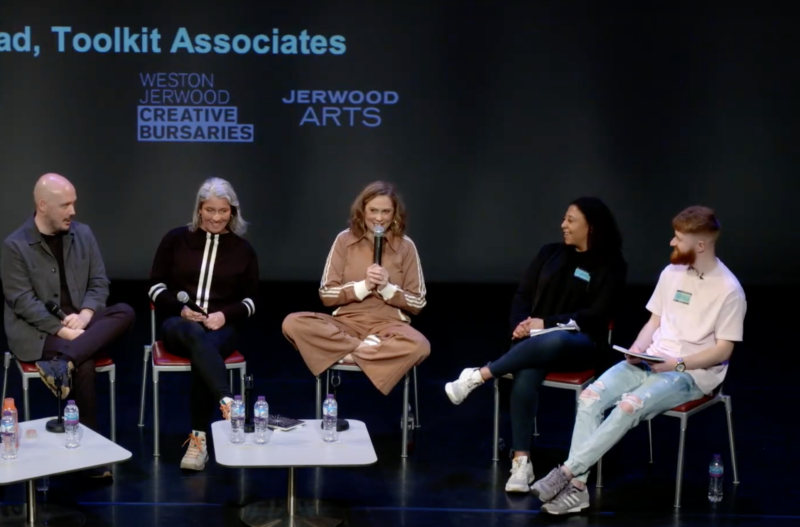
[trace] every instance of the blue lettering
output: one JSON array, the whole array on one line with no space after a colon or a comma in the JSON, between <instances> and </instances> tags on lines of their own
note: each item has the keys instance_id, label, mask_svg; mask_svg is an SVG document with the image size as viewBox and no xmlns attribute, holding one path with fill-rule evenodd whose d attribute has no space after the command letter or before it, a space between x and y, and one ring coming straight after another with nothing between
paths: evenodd
<instances>
[{"instance_id":1,"label":"blue lettering","mask_svg":"<svg viewBox=\"0 0 800 527\"><path fill-rule=\"evenodd\" d=\"M313 107L308 107L303 117L300 122L300 127L307 123L311 122L317 126L320 126L320 123L317 117Z\"/></svg>"},{"instance_id":2,"label":"blue lettering","mask_svg":"<svg viewBox=\"0 0 800 527\"><path fill-rule=\"evenodd\" d=\"M93 44L95 51L102 53L109 52L113 44L113 41L110 35L104 33L96 34L93 40Z\"/></svg>"},{"instance_id":3,"label":"blue lettering","mask_svg":"<svg viewBox=\"0 0 800 527\"><path fill-rule=\"evenodd\" d=\"M362 122L363 125L369 127L375 127L380 126L381 122L380 114L380 110L377 108L373 108L365 108L362 113L365 118ZM369 122L366 119L368 118L374 119Z\"/></svg>"},{"instance_id":4,"label":"blue lettering","mask_svg":"<svg viewBox=\"0 0 800 527\"><path fill-rule=\"evenodd\" d=\"M321 90L314 90L312 93L312 103L316 104L319 103L324 103L325 101L325 92Z\"/></svg>"},{"instance_id":5,"label":"blue lettering","mask_svg":"<svg viewBox=\"0 0 800 527\"><path fill-rule=\"evenodd\" d=\"M345 37L340 35L336 35L329 39L329 53L336 55L343 55L346 51Z\"/></svg>"},{"instance_id":6,"label":"blue lettering","mask_svg":"<svg viewBox=\"0 0 800 527\"><path fill-rule=\"evenodd\" d=\"M310 91L308 90L298 90L297 93L297 98L295 102L300 103L308 103L309 101L309 97Z\"/></svg>"},{"instance_id":7,"label":"blue lettering","mask_svg":"<svg viewBox=\"0 0 800 527\"><path fill-rule=\"evenodd\" d=\"M230 36L223 34L219 34L214 36L214 51L221 54L223 53L227 54L231 50L230 41Z\"/></svg>"},{"instance_id":8,"label":"blue lettering","mask_svg":"<svg viewBox=\"0 0 800 527\"><path fill-rule=\"evenodd\" d=\"M337 126L341 126L340 121L339 123L338 117L341 113L340 109L336 107L323 107L323 126L327 126L327 119L330 118L335 122Z\"/></svg>"},{"instance_id":9,"label":"blue lettering","mask_svg":"<svg viewBox=\"0 0 800 527\"><path fill-rule=\"evenodd\" d=\"M361 104L364 100L364 93L360 91L353 91L349 93L349 95L348 99L351 104Z\"/></svg>"},{"instance_id":10,"label":"blue lettering","mask_svg":"<svg viewBox=\"0 0 800 527\"><path fill-rule=\"evenodd\" d=\"M328 91L328 97L330 102L336 104L344 103L346 99L348 91L341 92L339 91Z\"/></svg>"},{"instance_id":11,"label":"blue lettering","mask_svg":"<svg viewBox=\"0 0 800 527\"><path fill-rule=\"evenodd\" d=\"M259 35L254 38L253 43L253 49L256 53L261 54L265 54L270 51L270 47L268 43L270 42L269 38L264 35ZM267 45L262 46L260 42L267 42Z\"/></svg>"},{"instance_id":12,"label":"blue lettering","mask_svg":"<svg viewBox=\"0 0 800 527\"><path fill-rule=\"evenodd\" d=\"M212 50L211 41L211 36L207 34L200 34L195 37L195 52L204 54L208 53Z\"/></svg>"},{"instance_id":13,"label":"blue lettering","mask_svg":"<svg viewBox=\"0 0 800 527\"><path fill-rule=\"evenodd\" d=\"M320 35L316 35L311 38L311 52L317 55L324 54L327 50L327 41L326 37Z\"/></svg>"},{"instance_id":14,"label":"blue lettering","mask_svg":"<svg viewBox=\"0 0 800 527\"><path fill-rule=\"evenodd\" d=\"M286 35L281 38L280 54L291 55L297 54L298 50L296 45L298 44L297 39L294 35ZM274 47L274 51L276 51L278 47Z\"/></svg>"},{"instance_id":15,"label":"blue lettering","mask_svg":"<svg viewBox=\"0 0 800 527\"><path fill-rule=\"evenodd\" d=\"M83 33L78 33L73 38L72 45L74 50L81 53L86 52L91 49L92 43L91 38L87 34Z\"/></svg>"},{"instance_id":16,"label":"blue lettering","mask_svg":"<svg viewBox=\"0 0 800 527\"><path fill-rule=\"evenodd\" d=\"M65 39L64 37L66 33L71 33L72 31L71 26L51 26L51 32L58 34L57 46L58 52L65 52Z\"/></svg>"},{"instance_id":17,"label":"blue lettering","mask_svg":"<svg viewBox=\"0 0 800 527\"><path fill-rule=\"evenodd\" d=\"M242 54L246 53L250 50L251 46L250 38L245 35L241 34L235 36L232 42L233 48L236 53Z\"/></svg>"},{"instance_id":18,"label":"blue lettering","mask_svg":"<svg viewBox=\"0 0 800 527\"><path fill-rule=\"evenodd\" d=\"M392 91L388 91L383 93L383 103L386 105L396 104L399 100L399 96L397 92Z\"/></svg>"},{"instance_id":19,"label":"blue lettering","mask_svg":"<svg viewBox=\"0 0 800 527\"><path fill-rule=\"evenodd\" d=\"M180 49L184 49L190 53L194 53L194 50L191 39L186 28L180 27L177 32L171 48L169 53L176 53Z\"/></svg>"}]
</instances>

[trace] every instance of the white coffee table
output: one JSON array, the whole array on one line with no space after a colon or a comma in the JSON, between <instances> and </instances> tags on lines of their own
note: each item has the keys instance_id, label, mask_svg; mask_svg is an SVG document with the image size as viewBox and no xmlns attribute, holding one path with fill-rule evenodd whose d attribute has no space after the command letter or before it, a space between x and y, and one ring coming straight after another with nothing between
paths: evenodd
<instances>
[{"instance_id":1,"label":"white coffee table","mask_svg":"<svg viewBox=\"0 0 800 527\"><path fill-rule=\"evenodd\" d=\"M3 527L41 525L84 525L85 519L82 513L48 504L42 518L37 516L35 480L42 477L51 476L114 464L130 459L133 454L90 429L82 425L83 433L80 447L68 450L64 445L64 434L47 432L45 427L50 418L20 422L21 438L17 459L11 460L0 460L0 485L27 482L27 514L11 516L0 512L0 523ZM25 432L33 428L37 433L37 439L28 439Z\"/></svg>"},{"instance_id":2,"label":"white coffee table","mask_svg":"<svg viewBox=\"0 0 800 527\"><path fill-rule=\"evenodd\" d=\"M252 434L248 434L245 444L231 444L230 439L230 421L219 421L212 424L212 431L215 457L218 464L234 468L288 468L288 493L285 507L277 508L275 502L262 501L243 507L240 518L250 527L304 526L329 527L341 524L342 519L326 517L320 513L326 508L317 502L307 506L298 506L295 491L295 469L313 467L351 467L371 465L377 462L377 457L365 424L356 420L348 420L350 429L340 433L338 443L324 443L321 421L308 419L303 427L287 432L273 431L266 445L257 445L252 442ZM304 509L302 514L297 509Z\"/></svg>"}]
</instances>

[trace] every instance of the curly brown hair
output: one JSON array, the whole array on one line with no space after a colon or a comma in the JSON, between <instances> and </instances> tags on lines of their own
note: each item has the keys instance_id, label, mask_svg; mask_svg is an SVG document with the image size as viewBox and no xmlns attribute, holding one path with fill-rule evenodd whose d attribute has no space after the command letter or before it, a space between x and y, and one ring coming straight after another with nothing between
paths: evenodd
<instances>
[{"instance_id":1,"label":"curly brown hair","mask_svg":"<svg viewBox=\"0 0 800 527\"><path fill-rule=\"evenodd\" d=\"M403 237L406 226L406 208L394 185L383 181L376 181L366 186L355 199L351 207L350 213L349 226L351 231L356 237L360 237L364 235L366 230L364 216L364 211L367 203L379 196L387 196L391 199L394 210L394 216L392 221L388 230L396 237Z\"/></svg>"}]
</instances>

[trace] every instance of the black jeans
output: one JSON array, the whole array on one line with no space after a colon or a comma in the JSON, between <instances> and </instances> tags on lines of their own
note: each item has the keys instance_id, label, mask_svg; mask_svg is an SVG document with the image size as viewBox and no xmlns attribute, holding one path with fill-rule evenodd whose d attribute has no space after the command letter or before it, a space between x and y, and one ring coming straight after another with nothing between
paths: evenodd
<instances>
[{"instance_id":1,"label":"black jeans","mask_svg":"<svg viewBox=\"0 0 800 527\"><path fill-rule=\"evenodd\" d=\"M200 323L190 321L177 316L167 319L162 326L162 340L169 353L190 359L192 367L191 372L192 379L191 390L191 422L193 430L206 431L213 411L223 397L232 397L228 383L224 361L236 348L239 334L234 326L226 325L215 331L209 330Z\"/></svg>"},{"instance_id":2,"label":"black jeans","mask_svg":"<svg viewBox=\"0 0 800 527\"><path fill-rule=\"evenodd\" d=\"M133 309L126 304L116 304L95 313L81 336L71 341L50 334L45 340L42 359L47 360L61 356L70 360L75 367L72 376L72 383L69 398L75 400L80 412L80 421L89 428L99 433L97 422L97 410L95 384L95 358L99 355L109 355L109 346L129 330L134 325L135 317Z\"/></svg>"},{"instance_id":3,"label":"black jeans","mask_svg":"<svg viewBox=\"0 0 800 527\"><path fill-rule=\"evenodd\" d=\"M596 357L597 347L593 340L585 334L571 331L556 331L546 334L522 340L516 344L503 356L489 365L489 369L495 379L510 373L514 375L511 396L512 450L529 452L539 398L539 390L548 373L553 372L579 371L591 368Z\"/></svg>"}]
</instances>

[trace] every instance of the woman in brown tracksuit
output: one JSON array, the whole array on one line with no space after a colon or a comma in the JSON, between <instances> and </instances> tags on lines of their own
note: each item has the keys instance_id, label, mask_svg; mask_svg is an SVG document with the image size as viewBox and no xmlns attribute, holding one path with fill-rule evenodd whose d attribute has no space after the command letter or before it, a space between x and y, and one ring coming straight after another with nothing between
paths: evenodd
<instances>
[{"instance_id":1,"label":"woman in brown tracksuit","mask_svg":"<svg viewBox=\"0 0 800 527\"><path fill-rule=\"evenodd\" d=\"M417 315L426 304L426 290L420 260L414 243L404 234L406 215L404 206L391 183L376 182L367 186L356 199L351 208L350 228L337 235L326 262L319 292L324 306L336 308L332 314L301 312L288 315L283 323L284 335L300 353L312 373L317 376L342 359L357 364L380 391L386 396L412 367L422 362L430 354L430 344L422 334L410 326L410 315ZM383 247L382 265L373 264L373 231L378 224L386 231Z\"/></svg>"}]
</instances>

